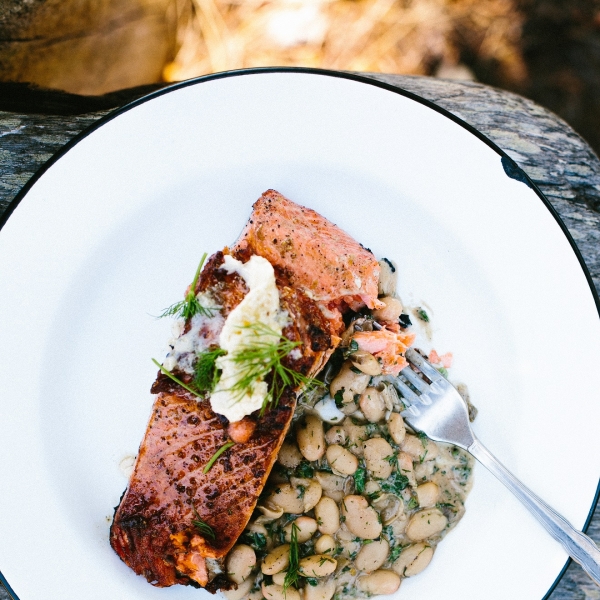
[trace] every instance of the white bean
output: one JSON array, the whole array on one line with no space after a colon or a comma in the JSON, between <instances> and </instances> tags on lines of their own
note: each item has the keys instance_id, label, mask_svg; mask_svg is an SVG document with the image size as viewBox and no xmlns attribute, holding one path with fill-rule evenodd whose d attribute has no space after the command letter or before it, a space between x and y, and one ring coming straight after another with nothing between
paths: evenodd
<instances>
[{"instance_id":1,"label":"white bean","mask_svg":"<svg viewBox=\"0 0 600 600\"><path fill-rule=\"evenodd\" d=\"M388 428L390 435L395 443L399 445L403 443L406 434L406 430L402 416L398 413L392 412L389 419L388 424Z\"/></svg>"},{"instance_id":2,"label":"white bean","mask_svg":"<svg viewBox=\"0 0 600 600\"><path fill-rule=\"evenodd\" d=\"M413 457L409 454L401 450L398 455L398 468L401 474L407 477L409 481L409 484L412 488L416 486L416 480L413 467Z\"/></svg>"},{"instance_id":3,"label":"white bean","mask_svg":"<svg viewBox=\"0 0 600 600\"><path fill-rule=\"evenodd\" d=\"M420 541L439 533L445 528L448 522L447 518L437 509L428 508L419 511L413 514L408 523L406 530L407 537L412 541Z\"/></svg>"},{"instance_id":4,"label":"white bean","mask_svg":"<svg viewBox=\"0 0 600 600\"><path fill-rule=\"evenodd\" d=\"M294 443L288 441L284 441L278 455L278 462L284 466L288 468L296 468L301 462L303 457L298 448Z\"/></svg>"},{"instance_id":5,"label":"white bean","mask_svg":"<svg viewBox=\"0 0 600 600\"><path fill-rule=\"evenodd\" d=\"M316 522L318 525L318 530L323 534L333 534L340 528L340 516L339 509L336 502L332 499L327 497L322 497L314 508L315 512Z\"/></svg>"},{"instance_id":6,"label":"white bean","mask_svg":"<svg viewBox=\"0 0 600 600\"><path fill-rule=\"evenodd\" d=\"M358 469L358 460L355 455L354 455L343 447L339 445L329 445L326 451L327 460L334 473L344 475L352 475Z\"/></svg>"},{"instance_id":7,"label":"white bean","mask_svg":"<svg viewBox=\"0 0 600 600\"><path fill-rule=\"evenodd\" d=\"M440 496L440 489L438 485L433 482L427 482L417 486L416 491L420 508L426 508L435 506Z\"/></svg>"},{"instance_id":8,"label":"white bean","mask_svg":"<svg viewBox=\"0 0 600 600\"><path fill-rule=\"evenodd\" d=\"M281 508L284 512L292 514L300 514L304 512L304 501L302 491L295 488L291 485L287 483L282 484L278 484L268 498L266 504L275 506Z\"/></svg>"},{"instance_id":9,"label":"white bean","mask_svg":"<svg viewBox=\"0 0 600 600\"><path fill-rule=\"evenodd\" d=\"M303 558L299 562L299 570L300 574L306 577L324 577L333 573L337 566L337 560L327 555L314 555Z\"/></svg>"},{"instance_id":10,"label":"white bean","mask_svg":"<svg viewBox=\"0 0 600 600\"><path fill-rule=\"evenodd\" d=\"M244 582L250 575L256 564L256 554L252 547L244 544L240 544L233 547L227 556L226 567L228 577L235 583L240 584Z\"/></svg>"},{"instance_id":11,"label":"white bean","mask_svg":"<svg viewBox=\"0 0 600 600\"><path fill-rule=\"evenodd\" d=\"M370 574L359 578L358 581L358 586L360 590L370 595L388 595L397 591L401 582L399 575L393 571L387 570L377 570Z\"/></svg>"},{"instance_id":12,"label":"white bean","mask_svg":"<svg viewBox=\"0 0 600 600\"><path fill-rule=\"evenodd\" d=\"M310 461L315 461L320 459L325 453L325 443L323 423L321 419L314 415L307 415L303 423L298 427L296 435L299 449L303 456Z\"/></svg>"},{"instance_id":13,"label":"white bean","mask_svg":"<svg viewBox=\"0 0 600 600\"><path fill-rule=\"evenodd\" d=\"M321 484L324 495L338 502L343 499L344 493L345 478L335 474L319 471L316 474L317 481Z\"/></svg>"},{"instance_id":14,"label":"white bean","mask_svg":"<svg viewBox=\"0 0 600 600\"><path fill-rule=\"evenodd\" d=\"M364 373L356 373L352 370L353 366L350 361L346 361L342 366L337 376L332 381L330 385L330 394L333 399L338 391L342 390L343 394L344 402L352 402L353 398L355 394L361 394L367 387L371 376Z\"/></svg>"},{"instance_id":15,"label":"white bean","mask_svg":"<svg viewBox=\"0 0 600 600\"><path fill-rule=\"evenodd\" d=\"M392 568L401 576L407 577L415 575L419 573L427 567L431 560L434 552L433 548L421 542L407 547L403 549L398 559L393 563Z\"/></svg>"},{"instance_id":16,"label":"white bean","mask_svg":"<svg viewBox=\"0 0 600 600\"><path fill-rule=\"evenodd\" d=\"M261 565L261 571L266 575L273 575L287 569L289 565L289 556L290 544L285 544L276 548L267 554Z\"/></svg>"},{"instance_id":17,"label":"white bean","mask_svg":"<svg viewBox=\"0 0 600 600\"><path fill-rule=\"evenodd\" d=\"M307 512L313 509L322 497L322 488L318 481L311 481L307 488L305 489L303 498L304 504L304 512Z\"/></svg>"},{"instance_id":18,"label":"white bean","mask_svg":"<svg viewBox=\"0 0 600 600\"><path fill-rule=\"evenodd\" d=\"M350 495L345 497L342 503L342 513L345 518L345 524L349 531L358 537L365 539L376 539L381 533L382 529L382 525L379 521L379 516L375 510L369 505L367 499L362 496L356 495Z\"/></svg>"},{"instance_id":19,"label":"white bean","mask_svg":"<svg viewBox=\"0 0 600 600\"><path fill-rule=\"evenodd\" d=\"M273 583L277 584L278 585L284 585L287 574L287 571L282 571L272 576Z\"/></svg>"},{"instance_id":20,"label":"white bean","mask_svg":"<svg viewBox=\"0 0 600 600\"><path fill-rule=\"evenodd\" d=\"M304 600L331 600L335 592L336 586L335 581L331 580L319 581L316 586L310 585L306 585L304 589Z\"/></svg>"},{"instance_id":21,"label":"white bean","mask_svg":"<svg viewBox=\"0 0 600 600\"><path fill-rule=\"evenodd\" d=\"M284 592L284 586L273 583L268 585L263 581L261 588L265 599L268 600L301 600L301 596L297 589L291 586Z\"/></svg>"},{"instance_id":22,"label":"white bean","mask_svg":"<svg viewBox=\"0 0 600 600\"><path fill-rule=\"evenodd\" d=\"M321 536L316 540L315 545L315 551L320 554L328 554L332 555L335 550L337 546L335 540L331 535L326 534Z\"/></svg>"},{"instance_id":23,"label":"white bean","mask_svg":"<svg viewBox=\"0 0 600 600\"><path fill-rule=\"evenodd\" d=\"M372 438L363 443L364 455L367 468L375 478L382 479L387 479L393 473L393 466L386 458L393 456L394 452L390 444L384 438Z\"/></svg>"},{"instance_id":24,"label":"white bean","mask_svg":"<svg viewBox=\"0 0 600 600\"><path fill-rule=\"evenodd\" d=\"M348 436L348 449L357 456L362 457L363 455L363 442L368 439L368 431L366 426L358 425L354 424L351 419L345 419L343 426Z\"/></svg>"},{"instance_id":25,"label":"white bean","mask_svg":"<svg viewBox=\"0 0 600 600\"><path fill-rule=\"evenodd\" d=\"M325 435L326 442L329 444L333 444L344 445L347 440L347 435L344 429L342 428L341 423L335 425L328 430Z\"/></svg>"},{"instance_id":26,"label":"white bean","mask_svg":"<svg viewBox=\"0 0 600 600\"><path fill-rule=\"evenodd\" d=\"M367 420L373 423L377 423L384 418L386 411L385 403L381 393L374 387L369 387L360 395L359 405L362 412Z\"/></svg>"},{"instance_id":27,"label":"white bean","mask_svg":"<svg viewBox=\"0 0 600 600\"><path fill-rule=\"evenodd\" d=\"M229 600L241 600L247 596L253 586L254 582L254 578L250 577L241 583L238 583L237 589L233 590L234 589L220 592Z\"/></svg>"},{"instance_id":28,"label":"white bean","mask_svg":"<svg viewBox=\"0 0 600 600\"><path fill-rule=\"evenodd\" d=\"M389 543L384 539L372 542L363 546L356 557L355 562L355 566L360 570L369 573L378 569L384 564L387 559L389 550Z\"/></svg>"},{"instance_id":29,"label":"white bean","mask_svg":"<svg viewBox=\"0 0 600 600\"><path fill-rule=\"evenodd\" d=\"M379 261L380 269L380 273L378 283L378 294L381 295L388 296L396 293L398 272L395 264L387 259L382 259Z\"/></svg>"},{"instance_id":30,"label":"white bean","mask_svg":"<svg viewBox=\"0 0 600 600\"><path fill-rule=\"evenodd\" d=\"M376 376L381 374L382 370L382 365L371 353L364 351L358 350L351 355L350 359L354 367L360 371L370 376Z\"/></svg>"},{"instance_id":31,"label":"white bean","mask_svg":"<svg viewBox=\"0 0 600 600\"><path fill-rule=\"evenodd\" d=\"M283 530L284 532L286 542L290 542L293 525L296 525L296 535L298 543L304 543L311 539L313 535L317 530L317 521L311 517L301 516L294 521L285 526Z\"/></svg>"},{"instance_id":32,"label":"white bean","mask_svg":"<svg viewBox=\"0 0 600 600\"><path fill-rule=\"evenodd\" d=\"M403 443L401 445L402 450L412 456L414 460L421 462L432 460L438 456L439 452L436 444L427 438L424 437L421 439L413 435L407 434L404 439Z\"/></svg>"},{"instance_id":33,"label":"white bean","mask_svg":"<svg viewBox=\"0 0 600 600\"><path fill-rule=\"evenodd\" d=\"M396 298L387 296L379 299L385 304L385 307L373 311L373 315L376 320L380 321L397 322L403 310L402 302Z\"/></svg>"}]
</instances>

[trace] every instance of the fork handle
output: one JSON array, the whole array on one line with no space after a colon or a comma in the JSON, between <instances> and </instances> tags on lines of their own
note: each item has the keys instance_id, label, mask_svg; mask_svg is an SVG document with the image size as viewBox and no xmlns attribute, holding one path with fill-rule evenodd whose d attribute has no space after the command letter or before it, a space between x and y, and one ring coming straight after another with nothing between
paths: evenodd
<instances>
[{"instance_id":1,"label":"fork handle","mask_svg":"<svg viewBox=\"0 0 600 600\"><path fill-rule=\"evenodd\" d=\"M467 449L470 453L490 471L522 502L556 540L560 542L572 559L578 562L595 583L600 587L600 551L592 539L575 528L523 484L491 454L479 440L475 440Z\"/></svg>"}]
</instances>

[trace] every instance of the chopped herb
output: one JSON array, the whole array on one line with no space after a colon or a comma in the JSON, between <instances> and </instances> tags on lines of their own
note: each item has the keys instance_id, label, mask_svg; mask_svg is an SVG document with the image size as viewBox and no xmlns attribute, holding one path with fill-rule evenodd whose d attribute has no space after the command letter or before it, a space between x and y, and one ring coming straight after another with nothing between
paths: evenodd
<instances>
[{"instance_id":1,"label":"chopped herb","mask_svg":"<svg viewBox=\"0 0 600 600\"><path fill-rule=\"evenodd\" d=\"M423 431L419 431L417 434L417 436L420 440L424 448L428 447L427 446L427 443L428 437Z\"/></svg>"},{"instance_id":2,"label":"chopped herb","mask_svg":"<svg viewBox=\"0 0 600 600\"><path fill-rule=\"evenodd\" d=\"M359 346L356 340L352 339L348 347L344 349L343 354L344 359L346 359L359 350Z\"/></svg>"},{"instance_id":3,"label":"chopped herb","mask_svg":"<svg viewBox=\"0 0 600 600\"><path fill-rule=\"evenodd\" d=\"M353 373L360 375L364 374L363 373L361 370L354 366L351 366L350 369Z\"/></svg>"},{"instance_id":4,"label":"chopped herb","mask_svg":"<svg viewBox=\"0 0 600 600\"><path fill-rule=\"evenodd\" d=\"M357 493L361 494L365 491L366 474L366 470L363 468L358 468L353 475L354 479L355 489Z\"/></svg>"},{"instance_id":5,"label":"chopped herb","mask_svg":"<svg viewBox=\"0 0 600 600\"><path fill-rule=\"evenodd\" d=\"M309 479L313 477L314 473L314 469L307 461L303 460L298 466L295 470L295 474L297 477Z\"/></svg>"},{"instance_id":6,"label":"chopped herb","mask_svg":"<svg viewBox=\"0 0 600 600\"><path fill-rule=\"evenodd\" d=\"M398 558L402 551L404 547L402 545L398 545L393 547L390 553L388 561L392 563Z\"/></svg>"},{"instance_id":7,"label":"chopped herb","mask_svg":"<svg viewBox=\"0 0 600 600\"><path fill-rule=\"evenodd\" d=\"M215 349L205 351L198 354L195 366L195 373L194 384L198 390L212 392L218 380L219 376L216 366L216 359L228 353L220 348Z\"/></svg>"},{"instance_id":8,"label":"chopped herb","mask_svg":"<svg viewBox=\"0 0 600 600\"><path fill-rule=\"evenodd\" d=\"M427 314L424 309L420 308L419 307L416 311L417 315L421 320L425 322L429 322L430 320L429 316Z\"/></svg>"},{"instance_id":9,"label":"chopped herb","mask_svg":"<svg viewBox=\"0 0 600 600\"><path fill-rule=\"evenodd\" d=\"M407 509L410 510L417 508L419 506L419 502L418 501L415 497L411 497L408 502L407 505Z\"/></svg>"},{"instance_id":10,"label":"chopped herb","mask_svg":"<svg viewBox=\"0 0 600 600\"><path fill-rule=\"evenodd\" d=\"M439 366L437 370L446 378L448 377L448 370L443 366L440 367Z\"/></svg>"},{"instance_id":11,"label":"chopped herb","mask_svg":"<svg viewBox=\"0 0 600 600\"><path fill-rule=\"evenodd\" d=\"M344 404L343 394L344 390L344 388L342 388L336 392L334 396L335 403L337 408L342 408Z\"/></svg>"},{"instance_id":12,"label":"chopped herb","mask_svg":"<svg viewBox=\"0 0 600 600\"><path fill-rule=\"evenodd\" d=\"M247 544L251 546L256 550L261 550L266 549L267 542L266 537L264 534L256 532L246 532L243 536L243 541Z\"/></svg>"},{"instance_id":13,"label":"chopped herb","mask_svg":"<svg viewBox=\"0 0 600 600\"><path fill-rule=\"evenodd\" d=\"M295 522L292 524L290 536L289 565L284 581L283 588L284 595L286 594L287 590L290 586L295 585L299 577L299 545L297 535L299 529Z\"/></svg>"},{"instance_id":14,"label":"chopped herb","mask_svg":"<svg viewBox=\"0 0 600 600\"><path fill-rule=\"evenodd\" d=\"M412 325L412 322L409 315L405 313L402 313L399 318L399 323L401 327L406 328Z\"/></svg>"},{"instance_id":15,"label":"chopped herb","mask_svg":"<svg viewBox=\"0 0 600 600\"><path fill-rule=\"evenodd\" d=\"M184 383L164 367L159 363L156 359L152 358L153 363L159 368L162 373L171 379L176 383L191 393L199 397L202 397L202 395L199 391L192 388Z\"/></svg>"},{"instance_id":16,"label":"chopped herb","mask_svg":"<svg viewBox=\"0 0 600 600\"><path fill-rule=\"evenodd\" d=\"M306 578L307 583L311 586L314 587L318 585L318 580L315 578Z\"/></svg>"},{"instance_id":17,"label":"chopped herb","mask_svg":"<svg viewBox=\"0 0 600 600\"><path fill-rule=\"evenodd\" d=\"M298 496L297 494L298 499L300 499L304 498L306 490L306 487L302 485L298 485L297 487L298 491Z\"/></svg>"},{"instance_id":18,"label":"chopped herb","mask_svg":"<svg viewBox=\"0 0 600 600\"><path fill-rule=\"evenodd\" d=\"M382 481L380 485L383 491L395 494L397 495L408 486L409 482L408 477L396 471L386 481Z\"/></svg>"},{"instance_id":19,"label":"chopped herb","mask_svg":"<svg viewBox=\"0 0 600 600\"><path fill-rule=\"evenodd\" d=\"M210 470L216 461L224 452L236 444L234 443L236 442L230 441L226 443L215 452L206 465L202 472L206 474Z\"/></svg>"},{"instance_id":20,"label":"chopped herb","mask_svg":"<svg viewBox=\"0 0 600 600\"><path fill-rule=\"evenodd\" d=\"M185 299L172 305L164 310L158 318L170 316L187 320L198 314L208 317L212 317L217 310L221 307L206 307L200 304L196 295L196 287L201 270L208 254L204 253L200 261L193 280L185 297Z\"/></svg>"},{"instance_id":21,"label":"chopped herb","mask_svg":"<svg viewBox=\"0 0 600 600\"><path fill-rule=\"evenodd\" d=\"M392 454L388 456L383 459L388 462L392 466L397 463L397 458L396 454Z\"/></svg>"}]
</instances>

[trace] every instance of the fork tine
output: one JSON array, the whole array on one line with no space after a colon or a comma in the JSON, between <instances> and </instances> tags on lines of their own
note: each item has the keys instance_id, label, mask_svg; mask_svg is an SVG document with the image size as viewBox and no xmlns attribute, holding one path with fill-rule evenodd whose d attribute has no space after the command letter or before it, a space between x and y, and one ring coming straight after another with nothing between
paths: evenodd
<instances>
[{"instance_id":1,"label":"fork tine","mask_svg":"<svg viewBox=\"0 0 600 600\"><path fill-rule=\"evenodd\" d=\"M412 364L416 366L421 372L433 382L443 379L443 376L423 357L419 353L412 349L408 349L405 354L406 359Z\"/></svg>"},{"instance_id":2,"label":"fork tine","mask_svg":"<svg viewBox=\"0 0 600 600\"><path fill-rule=\"evenodd\" d=\"M393 384L396 388L408 402L411 405L418 404L420 401L420 397L403 381L398 377L393 379Z\"/></svg>"},{"instance_id":3,"label":"fork tine","mask_svg":"<svg viewBox=\"0 0 600 600\"><path fill-rule=\"evenodd\" d=\"M406 367L399 373L406 379L415 387L418 391L422 393L426 393L429 391L429 387L427 383L420 378L410 367Z\"/></svg>"}]
</instances>

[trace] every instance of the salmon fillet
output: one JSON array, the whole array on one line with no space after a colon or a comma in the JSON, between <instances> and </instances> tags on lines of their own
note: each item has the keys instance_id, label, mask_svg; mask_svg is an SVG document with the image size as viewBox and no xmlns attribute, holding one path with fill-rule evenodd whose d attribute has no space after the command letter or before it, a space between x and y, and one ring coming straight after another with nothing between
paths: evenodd
<instances>
[{"instance_id":1,"label":"salmon fillet","mask_svg":"<svg viewBox=\"0 0 600 600\"><path fill-rule=\"evenodd\" d=\"M213 412L208 395L199 398L160 372L151 391L157 395L129 485L116 509L110 533L110 544L125 563L155 586L162 587L177 584L203 586L212 592L232 586L223 571L223 559L241 534L251 516L290 424L295 406L297 389L286 388L276 407L268 409L262 417L256 412L237 423L229 423L226 418ZM353 303L376 305L378 266L372 255L339 229L312 211L300 207L270 189L257 203L242 237L231 250L232 256L245 264L254 253L268 259L274 267L281 308L289 313L289 323L283 330L283 336L299 343L299 352L292 352L284 360L287 367L307 376L313 376L322 368L337 345L342 330L341 311ZM201 274L195 292L210 292L220 308L212 324L208 322L197 333L208 345L218 343L219 325L249 292L243 278L222 268L225 250L211 257ZM338 261L341 276L346 283L337 286L339 296L319 285L310 292L310 282L332 273L311 254L313 269L321 269L311 275L306 265L285 253L275 261L272 241L265 246L260 232L263 228L275 229L297 249L302 249L312 229L312 239L319 239L321 262L346 252L353 254L355 262ZM247 438L225 451L206 474L203 469L213 455L241 430ZM212 528L215 537L204 533L193 524L199 519ZM190 384L192 376L175 368L172 372L186 384ZM189 321L183 331L191 330ZM352 266L354 275L346 273Z\"/></svg>"}]
</instances>

